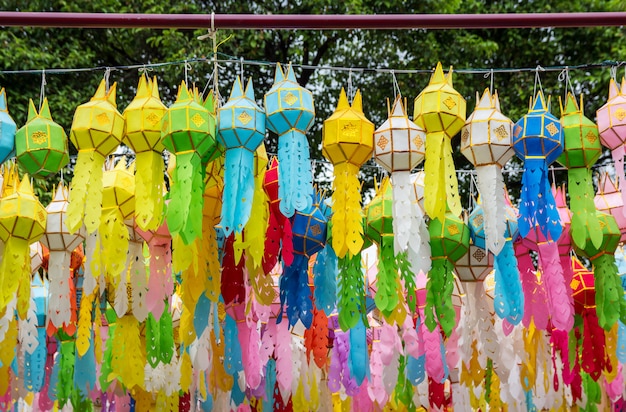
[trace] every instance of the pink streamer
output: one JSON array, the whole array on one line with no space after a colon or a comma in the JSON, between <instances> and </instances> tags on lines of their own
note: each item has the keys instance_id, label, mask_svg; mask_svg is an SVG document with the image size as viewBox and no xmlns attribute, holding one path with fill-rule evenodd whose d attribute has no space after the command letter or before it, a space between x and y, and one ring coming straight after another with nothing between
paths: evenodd
<instances>
[{"instance_id":1,"label":"pink streamer","mask_svg":"<svg viewBox=\"0 0 626 412\"><path fill-rule=\"evenodd\" d=\"M352 406L352 410L362 412L374 412L374 406L372 400L368 394L368 381L367 376L363 381L360 388L358 394L354 395Z\"/></svg>"},{"instance_id":2,"label":"pink streamer","mask_svg":"<svg viewBox=\"0 0 626 412\"><path fill-rule=\"evenodd\" d=\"M571 294L571 288L566 286L557 245L553 240L538 244L538 250L539 260L542 270L542 279L547 291L548 303L552 324L556 329L568 331L573 327L574 321L574 314L573 301L569 297ZM568 296L568 288L570 292Z\"/></svg>"},{"instance_id":3,"label":"pink streamer","mask_svg":"<svg viewBox=\"0 0 626 412\"><path fill-rule=\"evenodd\" d=\"M425 296L426 290L420 289L417 293L418 307L420 322L418 334L422 344L421 346L426 357L425 362L425 368L428 376L437 382L442 382L445 378L444 359L442 359L441 342L441 333L439 324L436 325L435 329L431 332L424 322L425 317L424 306L420 304L426 301Z\"/></svg>"},{"instance_id":4,"label":"pink streamer","mask_svg":"<svg viewBox=\"0 0 626 412\"><path fill-rule=\"evenodd\" d=\"M409 354L415 358L419 358L420 354L419 340L417 332L411 316L406 316L404 323L402 326L402 339L405 344L405 350L407 354Z\"/></svg>"},{"instance_id":5,"label":"pink streamer","mask_svg":"<svg viewBox=\"0 0 626 412\"><path fill-rule=\"evenodd\" d=\"M150 257L150 274L148 282L148 292L146 300L148 310L158 320L161 316L165 308L165 299L170 298L173 292L173 284L171 274L171 241L166 244L155 244L151 242L149 245ZM155 237L154 239L161 240Z\"/></svg>"},{"instance_id":6,"label":"pink streamer","mask_svg":"<svg viewBox=\"0 0 626 412\"><path fill-rule=\"evenodd\" d=\"M619 188L622 198L624 205L626 205L626 177L624 173L624 162L625 148L623 143L612 150L612 157L614 161L615 165L615 171L619 181ZM626 217L626 206L622 211Z\"/></svg>"},{"instance_id":7,"label":"pink streamer","mask_svg":"<svg viewBox=\"0 0 626 412\"><path fill-rule=\"evenodd\" d=\"M256 388L261 384L261 366L258 345L260 339L256 328L256 324L250 325L245 321L245 308L243 304L235 304L233 308L238 330L238 337L242 351L242 360L247 387Z\"/></svg>"},{"instance_id":8,"label":"pink streamer","mask_svg":"<svg viewBox=\"0 0 626 412\"><path fill-rule=\"evenodd\" d=\"M261 360L264 360L262 366L264 368L267 362L272 356L274 352L277 332L276 318L271 318L265 326L266 327L262 330L261 345L259 356Z\"/></svg>"},{"instance_id":9,"label":"pink streamer","mask_svg":"<svg viewBox=\"0 0 626 412\"><path fill-rule=\"evenodd\" d=\"M291 334L289 330L289 326L287 321L284 320L275 326L277 330L275 345L275 353L277 377L277 381L281 389L281 393L288 395L283 397L283 399L286 403L291 392L291 384L293 363L291 357Z\"/></svg>"},{"instance_id":10,"label":"pink streamer","mask_svg":"<svg viewBox=\"0 0 626 412\"><path fill-rule=\"evenodd\" d=\"M380 328L376 328L374 331L374 340L372 344L372 350L370 358L370 368L371 380L367 386L369 397L380 405L386 404L389 395L386 393L383 381L383 370L384 368L382 358L382 343L380 339Z\"/></svg>"},{"instance_id":11,"label":"pink streamer","mask_svg":"<svg viewBox=\"0 0 626 412\"><path fill-rule=\"evenodd\" d=\"M530 324L531 320L534 320L535 325L538 329L543 330L547 329L549 316L546 293L543 284L538 281L534 270L534 266L528 248L519 241L515 243L515 252L518 262L518 267L520 271L522 286L524 293L524 312L523 325L527 328Z\"/></svg>"},{"instance_id":12,"label":"pink streamer","mask_svg":"<svg viewBox=\"0 0 626 412\"><path fill-rule=\"evenodd\" d=\"M616 403L622 396L624 388L624 377L622 371L623 367L622 364L618 364L618 368L617 375L612 382L605 381L605 386L607 394L613 403Z\"/></svg>"}]
</instances>

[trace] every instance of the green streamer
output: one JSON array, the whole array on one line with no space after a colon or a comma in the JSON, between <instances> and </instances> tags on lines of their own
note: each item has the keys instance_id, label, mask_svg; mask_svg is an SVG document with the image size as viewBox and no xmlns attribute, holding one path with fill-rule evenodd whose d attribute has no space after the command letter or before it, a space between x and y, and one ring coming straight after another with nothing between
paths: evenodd
<instances>
[{"instance_id":1,"label":"green streamer","mask_svg":"<svg viewBox=\"0 0 626 412\"><path fill-rule=\"evenodd\" d=\"M160 335L160 354L159 358L163 364L169 364L172 358L174 351L173 320L170 312L166 309L161 316L159 322L160 332L159 337Z\"/></svg>"},{"instance_id":2,"label":"green streamer","mask_svg":"<svg viewBox=\"0 0 626 412\"><path fill-rule=\"evenodd\" d=\"M411 269L410 263L408 259L408 253L405 251L400 253L396 257L396 263L400 273L400 279L403 281L405 290L406 290L407 303L411 314L416 312L416 290L417 288L415 280L415 275Z\"/></svg>"},{"instance_id":3,"label":"green streamer","mask_svg":"<svg viewBox=\"0 0 626 412\"><path fill-rule=\"evenodd\" d=\"M452 295L454 284L453 272L453 267L449 260L445 258L438 258L432 260L432 267L428 274L426 302L425 311L425 323L431 332L436 328L437 324L434 314L436 312L437 318L446 336L450 336L455 324L455 319L456 315L452 303Z\"/></svg>"},{"instance_id":4,"label":"green streamer","mask_svg":"<svg viewBox=\"0 0 626 412\"><path fill-rule=\"evenodd\" d=\"M60 353L61 355L58 379L57 388L57 398L59 403L59 407L63 408L72 395L74 366L75 362L75 346L74 341L68 340L70 341L61 341L61 349Z\"/></svg>"},{"instance_id":5,"label":"green streamer","mask_svg":"<svg viewBox=\"0 0 626 412\"><path fill-rule=\"evenodd\" d=\"M106 341L105 351L103 355L101 370L99 380L102 391L106 391L110 385L110 381L108 379L109 375L113 372L112 368L111 363L113 348L112 344L116 326L112 325L109 325L108 335L108 339Z\"/></svg>"},{"instance_id":6,"label":"green streamer","mask_svg":"<svg viewBox=\"0 0 626 412\"><path fill-rule=\"evenodd\" d=\"M387 320L392 315L399 302L398 294L402 292L398 290L398 266L396 261L393 242L395 238L388 236L383 236L379 248L379 252L377 282L377 289L374 301L377 307Z\"/></svg>"},{"instance_id":7,"label":"green streamer","mask_svg":"<svg viewBox=\"0 0 626 412\"><path fill-rule=\"evenodd\" d=\"M146 321L146 355L148 362L152 368L156 368L160 360L160 352L159 348L160 344L160 325L150 312Z\"/></svg>"},{"instance_id":8,"label":"green streamer","mask_svg":"<svg viewBox=\"0 0 626 412\"><path fill-rule=\"evenodd\" d=\"M359 317L365 318L364 323L367 325L365 309L365 286L364 277L361 266L360 254L352 256L348 252L345 257L338 260L339 275L338 276L338 285L340 290L337 304L338 310L338 319L341 330L346 331L352 328L357 324Z\"/></svg>"},{"instance_id":9,"label":"green streamer","mask_svg":"<svg viewBox=\"0 0 626 412\"><path fill-rule=\"evenodd\" d=\"M617 321L620 316L621 308L624 306L619 302L623 300L623 292L614 256L607 254L603 254L593 259L594 269L596 300L596 310L598 317L598 324L604 329L609 331Z\"/></svg>"},{"instance_id":10,"label":"green streamer","mask_svg":"<svg viewBox=\"0 0 626 412\"><path fill-rule=\"evenodd\" d=\"M600 248L603 240L603 234L599 219L596 214L596 210L594 202L594 194L591 172L588 168L571 168L568 172L568 191L570 199L570 209L572 213L571 230L571 237L577 247L584 249L588 238L596 248Z\"/></svg>"}]
</instances>

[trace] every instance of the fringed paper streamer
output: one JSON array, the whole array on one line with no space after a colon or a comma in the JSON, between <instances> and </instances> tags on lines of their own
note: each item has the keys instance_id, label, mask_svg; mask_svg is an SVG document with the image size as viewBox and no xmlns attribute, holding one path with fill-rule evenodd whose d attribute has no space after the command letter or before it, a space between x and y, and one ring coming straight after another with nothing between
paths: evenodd
<instances>
[{"instance_id":1,"label":"fringed paper streamer","mask_svg":"<svg viewBox=\"0 0 626 412\"><path fill-rule=\"evenodd\" d=\"M245 295L243 275L243 270L245 263L242 259L239 263L235 263L235 252L233 247L234 235L229 236L224 247L224 256L222 262L222 273L221 292L225 305L235 301L241 302L245 299Z\"/></svg>"},{"instance_id":2,"label":"fringed paper streamer","mask_svg":"<svg viewBox=\"0 0 626 412\"><path fill-rule=\"evenodd\" d=\"M379 248L377 283L377 289L375 299L376 306L383 314L386 318L390 316L399 303L399 296L402 292L398 274L398 266L395 258L392 240L388 238L383 238L382 244Z\"/></svg>"},{"instance_id":3,"label":"fringed paper streamer","mask_svg":"<svg viewBox=\"0 0 626 412\"><path fill-rule=\"evenodd\" d=\"M86 294L84 290L83 292L80 304L78 323L78 331L76 341L76 348L78 356L85 356L91 345L92 314L94 298L94 294Z\"/></svg>"},{"instance_id":4,"label":"fringed paper streamer","mask_svg":"<svg viewBox=\"0 0 626 412\"><path fill-rule=\"evenodd\" d=\"M161 224L163 217L164 204L163 199L163 190L164 184L163 179L164 161L161 153L154 151L148 151L146 152L138 152L135 159L136 169L135 180L136 178L136 190L135 194L136 200L135 218L138 226L143 230L156 230Z\"/></svg>"},{"instance_id":5,"label":"fringed paper streamer","mask_svg":"<svg viewBox=\"0 0 626 412\"><path fill-rule=\"evenodd\" d=\"M3 339L0 343L0 361L2 366L0 366L0 393L5 394L10 387L10 366L16 354L15 351L15 344L18 338L18 334L17 321L14 319L9 322L8 327Z\"/></svg>"},{"instance_id":6,"label":"fringed paper streamer","mask_svg":"<svg viewBox=\"0 0 626 412\"><path fill-rule=\"evenodd\" d=\"M147 283L146 309L157 319L159 319L164 310L165 306L165 301L169 299L173 292L173 286L171 262L172 257L171 244L171 239L167 231L167 227L161 226L156 233L150 236L146 239L149 252L149 277Z\"/></svg>"},{"instance_id":7,"label":"fringed paper streamer","mask_svg":"<svg viewBox=\"0 0 626 412\"><path fill-rule=\"evenodd\" d=\"M18 340L20 347L20 351L23 353L27 353L32 355L37 348L39 343L37 328L37 309L33 295L31 296L26 318L23 320L18 320L18 327L19 331L18 336Z\"/></svg>"},{"instance_id":8,"label":"fringed paper streamer","mask_svg":"<svg viewBox=\"0 0 626 412\"><path fill-rule=\"evenodd\" d=\"M603 254L593 259L595 280L596 300L596 310L598 314L598 322L600 326L606 330L610 330L620 317L624 321L626 317L626 302L623 297L623 290L617 272L617 268L614 262L614 256L607 254Z\"/></svg>"},{"instance_id":9,"label":"fringed paper streamer","mask_svg":"<svg viewBox=\"0 0 626 412\"><path fill-rule=\"evenodd\" d=\"M441 339L441 331L438 324L431 331L425 322L419 322L419 330L421 334L424 347L425 361L425 369L428 376L438 382L444 382L447 378L447 370L445 356L445 351L442 351L443 343ZM424 314L422 313L420 319L424 319Z\"/></svg>"},{"instance_id":10,"label":"fringed paper streamer","mask_svg":"<svg viewBox=\"0 0 626 412\"><path fill-rule=\"evenodd\" d=\"M452 86L452 69L444 76L442 66L438 63L428 85L415 99L414 122L426 131L426 157L424 165L425 173L425 210L431 219L438 218L442 220L448 206L455 216L461 214L461 205L458 190L458 184L454 165L452 157L451 138L459 132L465 122L466 112L466 103L462 96Z\"/></svg>"},{"instance_id":11,"label":"fringed paper streamer","mask_svg":"<svg viewBox=\"0 0 626 412\"><path fill-rule=\"evenodd\" d=\"M275 350L274 354L276 361L276 380L277 384L280 389L280 396L285 403L288 401L291 389L292 373L293 364L292 362L291 335L288 324L286 322L282 322L276 325L276 333Z\"/></svg>"},{"instance_id":12,"label":"fringed paper streamer","mask_svg":"<svg viewBox=\"0 0 626 412\"><path fill-rule=\"evenodd\" d=\"M202 232L199 227L202 220L203 190L203 184L201 164L201 159L198 153L192 152L190 153L181 153L176 156L176 167L174 173L173 179L175 183L171 186L170 193L170 201L167 208L167 213L166 217L169 230L173 236L179 235L185 244L191 244L196 237Z\"/></svg>"},{"instance_id":13,"label":"fringed paper streamer","mask_svg":"<svg viewBox=\"0 0 626 412\"><path fill-rule=\"evenodd\" d=\"M265 234L268 228L269 210L268 199L263 187L267 164L267 155L265 151L265 146L262 144L257 150L255 154L255 161L254 190L251 210L250 215L255 218L248 221L245 230L245 235L247 246L247 255L251 260L255 269L261 267L264 252L265 242Z\"/></svg>"},{"instance_id":14,"label":"fringed paper streamer","mask_svg":"<svg viewBox=\"0 0 626 412\"><path fill-rule=\"evenodd\" d=\"M367 353L366 328L361 317L356 324L350 331L350 356L349 360L350 372L350 376L354 378L359 386L362 384L366 376L369 372L368 367L369 366Z\"/></svg>"},{"instance_id":15,"label":"fringed paper streamer","mask_svg":"<svg viewBox=\"0 0 626 412\"><path fill-rule=\"evenodd\" d=\"M620 321L618 324L618 334L617 351L616 355L620 363L625 364L626 362L626 325Z\"/></svg>"},{"instance_id":16,"label":"fringed paper streamer","mask_svg":"<svg viewBox=\"0 0 626 412\"><path fill-rule=\"evenodd\" d=\"M441 323L445 335L449 336L453 328L455 315L452 305L452 292L454 283L452 274L453 266L446 258L441 257L433 260L431 269L428 274L427 293L424 324L433 332ZM437 316L435 320L435 312Z\"/></svg>"},{"instance_id":17,"label":"fringed paper streamer","mask_svg":"<svg viewBox=\"0 0 626 412\"><path fill-rule=\"evenodd\" d=\"M337 292L336 294L338 271L338 261L335 252L328 243L320 252L318 252L314 268L314 293L315 303L317 307L328 315L334 310L336 304Z\"/></svg>"},{"instance_id":18,"label":"fringed paper streamer","mask_svg":"<svg viewBox=\"0 0 626 412\"><path fill-rule=\"evenodd\" d=\"M487 365L489 359L493 360L500 358L499 351L498 340L494 328L492 314L487 306L487 301L485 298L485 292L482 283L478 282L475 286L473 297L475 300L476 317L477 321L476 329L477 335L478 363L483 370Z\"/></svg>"},{"instance_id":19,"label":"fringed paper streamer","mask_svg":"<svg viewBox=\"0 0 626 412\"><path fill-rule=\"evenodd\" d=\"M484 223L486 243L487 249L496 255L498 255L504 246L505 242L506 220L502 218L506 215L506 204L503 197L505 189L501 166L495 165L482 166L476 168L478 189L481 195L481 199L484 213Z\"/></svg>"},{"instance_id":20,"label":"fringed paper streamer","mask_svg":"<svg viewBox=\"0 0 626 412\"><path fill-rule=\"evenodd\" d=\"M277 65L273 87L264 95L264 104L267 116L267 126L269 130L279 135L278 148L278 155L280 162L278 196L280 200L280 210L286 217L291 217L296 210L304 210L311 206L312 182L312 176L309 151L309 143L305 135L314 122L315 112L312 93L298 84L290 64L285 74L280 65Z\"/></svg>"},{"instance_id":21,"label":"fringed paper streamer","mask_svg":"<svg viewBox=\"0 0 626 412\"><path fill-rule=\"evenodd\" d=\"M572 292L569 284L565 285L563 274L563 270L560 264L560 258L557 245L555 241L548 241L538 245L538 252L539 260L542 272L542 281L545 286L547 295L551 321L554 328L561 330L567 331L572 328L574 321L574 312L573 303L567 294Z\"/></svg>"},{"instance_id":22,"label":"fringed paper streamer","mask_svg":"<svg viewBox=\"0 0 626 412\"><path fill-rule=\"evenodd\" d=\"M338 264L339 270L337 306L338 312L338 321L341 329L345 331L354 327L365 310L365 290L364 279L361 268L360 254L351 257L341 258Z\"/></svg>"},{"instance_id":23,"label":"fringed paper streamer","mask_svg":"<svg viewBox=\"0 0 626 412\"><path fill-rule=\"evenodd\" d=\"M94 350L92 345L82 357L76 352L74 371L74 380L73 385L75 389L74 392L78 391L78 393L82 399L86 401L91 391L95 389L96 379L96 367ZM90 339L94 339L92 335Z\"/></svg>"},{"instance_id":24,"label":"fringed paper streamer","mask_svg":"<svg viewBox=\"0 0 626 412\"><path fill-rule=\"evenodd\" d=\"M96 92L90 101L79 106L75 111L69 138L78 150L78 156L70 191L70 203L67 210L67 219L66 224L69 231L74 234L84 222L88 234L93 233L100 225L102 197L102 170L105 158L116 150L122 140L125 127L124 117L116 110L116 83L108 89L104 78L100 83Z\"/></svg>"},{"instance_id":25,"label":"fringed paper streamer","mask_svg":"<svg viewBox=\"0 0 626 412\"><path fill-rule=\"evenodd\" d=\"M610 383L617 377L618 371L618 363L616 351L617 337L617 333L618 327L616 323L609 331L604 331L605 339L605 350L607 355L605 362L606 363L603 371L603 375L606 381Z\"/></svg>"},{"instance_id":26,"label":"fringed paper streamer","mask_svg":"<svg viewBox=\"0 0 626 412\"><path fill-rule=\"evenodd\" d=\"M131 297L132 313L139 322L143 322L149 313L147 305L148 290L148 282L146 268L143 253L143 242L131 241L129 244L129 248L126 265L126 271L129 282L132 288L131 293Z\"/></svg>"},{"instance_id":27,"label":"fringed paper streamer","mask_svg":"<svg viewBox=\"0 0 626 412\"><path fill-rule=\"evenodd\" d=\"M12 236L5 240L5 245L3 257L0 263L0 276L2 287L2 292L0 296L0 310L4 310L8 304L17 294L20 285L24 279L30 280L30 253L28 241ZM30 289L22 291L28 293Z\"/></svg>"},{"instance_id":28,"label":"fringed paper streamer","mask_svg":"<svg viewBox=\"0 0 626 412\"><path fill-rule=\"evenodd\" d=\"M548 327L549 311L546 293L543 283L540 283L537 275L534 269L534 265L528 249L520 241L515 242L515 250L519 268L524 298L524 315L522 320L525 327L529 327L531 319L539 330L544 330Z\"/></svg>"},{"instance_id":29,"label":"fringed paper streamer","mask_svg":"<svg viewBox=\"0 0 626 412\"><path fill-rule=\"evenodd\" d=\"M520 279L520 274L518 268L512 241L508 238L504 243L501 251L495 258L494 264L495 274L494 311L500 318L505 319L512 325L517 325L522 320L524 312L524 296Z\"/></svg>"},{"instance_id":30,"label":"fringed paper streamer","mask_svg":"<svg viewBox=\"0 0 626 412\"><path fill-rule=\"evenodd\" d=\"M75 351L74 342L70 340L63 341L62 339L59 354L60 363L59 364L58 374L57 393L56 393L59 406L63 408L70 398L73 386L73 379L75 359Z\"/></svg>"},{"instance_id":31,"label":"fringed paper streamer","mask_svg":"<svg viewBox=\"0 0 626 412\"><path fill-rule=\"evenodd\" d=\"M47 356L46 335L45 329L42 326L37 329L37 336L38 344L32 353L25 352L24 357L24 387L30 392L37 393L42 391L46 374L46 370L45 368Z\"/></svg>"},{"instance_id":32,"label":"fringed paper streamer","mask_svg":"<svg viewBox=\"0 0 626 412\"><path fill-rule=\"evenodd\" d=\"M595 205L593 201L594 195L590 169L584 168L571 168L568 172L568 187L570 202L572 213L571 231L572 239L578 248L584 249L588 238L596 248L602 244L602 229L595 213Z\"/></svg>"},{"instance_id":33,"label":"fringed paper streamer","mask_svg":"<svg viewBox=\"0 0 626 412\"><path fill-rule=\"evenodd\" d=\"M313 311L310 288L308 284L308 274L307 270L308 264L308 259L303 255L296 255L291 265L286 267L280 278L280 295L281 307L277 321L279 324L282 319L285 303L287 306L287 315L290 326L294 326L300 319L306 328L310 328L313 318Z\"/></svg>"},{"instance_id":34,"label":"fringed paper streamer","mask_svg":"<svg viewBox=\"0 0 626 412\"><path fill-rule=\"evenodd\" d=\"M419 203L415 190L413 190L414 196L412 199L412 210L410 222L410 230L411 236L409 240L407 252L408 256L413 272L417 274L421 271L425 274L431 269L431 250L429 241L428 226L422 208ZM415 187L417 182L415 174L411 178Z\"/></svg>"},{"instance_id":35,"label":"fringed paper streamer","mask_svg":"<svg viewBox=\"0 0 626 412\"><path fill-rule=\"evenodd\" d=\"M142 352L139 331L139 324L135 318L131 315L126 315L117 319L115 330L112 338L114 351L111 361L112 372L123 384L126 388L131 389L135 387L143 387L144 381L144 374L145 356Z\"/></svg>"},{"instance_id":36,"label":"fringed paper streamer","mask_svg":"<svg viewBox=\"0 0 626 412\"><path fill-rule=\"evenodd\" d=\"M50 322L55 328L62 328L64 325L69 326L72 315L70 282L72 282L72 278L70 274L70 270L71 251L59 251L51 250L49 255L48 272L49 284L48 307L48 311L47 315Z\"/></svg>"},{"instance_id":37,"label":"fringed paper streamer","mask_svg":"<svg viewBox=\"0 0 626 412\"><path fill-rule=\"evenodd\" d=\"M383 369L382 352L384 349L383 344L380 339L375 337L372 344L372 349L370 359L370 377L368 380L368 392L371 399L381 405L387 404L388 396L383 383ZM373 331L374 335L380 332L380 329Z\"/></svg>"},{"instance_id":38,"label":"fringed paper streamer","mask_svg":"<svg viewBox=\"0 0 626 412\"><path fill-rule=\"evenodd\" d=\"M353 255L359 254L363 245L362 214L360 204L360 185L358 181L358 167L349 163L343 163L335 166L334 170L335 178L333 182L332 208L333 212L331 219L332 225L332 245L333 249L339 258L343 258L348 252Z\"/></svg>"}]
</instances>

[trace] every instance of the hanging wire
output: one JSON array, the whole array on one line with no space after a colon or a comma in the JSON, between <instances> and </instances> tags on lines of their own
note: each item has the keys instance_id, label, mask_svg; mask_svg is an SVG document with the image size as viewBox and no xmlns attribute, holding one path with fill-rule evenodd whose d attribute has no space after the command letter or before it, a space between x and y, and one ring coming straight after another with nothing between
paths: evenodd
<instances>
[{"instance_id":1,"label":"hanging wire","mask_svg":"<svg viewBox=\"0 0 626 412\"><path fill-rule=\"evenodd\" d=\"M575 96L575 92L569 75L569 69L566 65L566 68L562 70L558 77L558 81L564 83L564 98L566 101L567 97L568 90L571 92L572 96Z\"/></svg>"},{"instance_id":2,"label":"hanging wire","mask_svg":"<svg viewBox=\"0 0 626 412\"><path fill-rule=\"evenodd\" d=\"M106 91L108 94L110 87L109 82L111 70L111 67L106 67L105 70L104 74L105 86Z\"/></svg>"},{"instance_id":3,"label":"hanging wire","mask_svg":"<svg viewBox=\"0 0 626 412\"><path fill-rule=\"evenodd\" d=\"M41 109L45 95L45 87L47 83L46 80L45 70L44 68L41 72L41 83L40 94L39 111L41 111Z\"/></svg>"},{"instance_id":4,"label":"hanging wire","mask_svg":"<svg viewBox=\"0 0 626 412\"><path fill-rule=\"evenodd\" d=\"M348 88L347 93L349 102L352 103L353 99L353 91L352 74L352 70L349 70L349 73L347 87Z\"/></svg>"},{"instance_id":5,"label":"hanging wire","mask_svg":"<svg viewBox=\"0 0 626 412\"><path fill-rule=\"evenodd\" d=\"M483 75L485 76L483 76L485 79L488 78L490 79L490 94L493 95L494 91L494 71L493 69L489 69L491 70Z\"/></svg>"},{"instance_id":6,"label":"hanging wire","mask_svg":"<svg viewBox=\"0 0 626 412\"><path fill-rule=\"evenodd\" d=\"M400 88L396 78L394 70L391 70L391 74L392 78L394 93L394 97L399 96L402 98L402 96Z\"/></svg>"},{"instance_id":7,"label":"hanging wire","mask_svg":"<svg viewBox=\"0 0 626 412\"><path fill-rule=\"evenodd\" d=\"M184 80L187 88L188 87L189 87L188 75L188 71L191 70L191 65L185 59L184 64Z\"/></svg>"},{"instance_id":8,"label":"hanging wire","mask_svg":"<svg viewBox=\"0 0 626 412\"><path fill-rule=\"evenodd\" d=\"M533 92L533 99L535 95L536 97L537 91L537 84L539 84L539 90L543 92L543 89L539 73L541 71L545 71L545 70L542 66L538 65L537 66L535 70L535 76Z\"/></svg>"},{"instance_id":9,"label":"hanging wire","mask_svg":"<svg viewBox=\"0 0 626 412\"><path fill-rule=\"evenodd\" d=\"M245 82L244 79L244 59L245 58L241 57L240 62L240 76L242 84L242 86L243 86Z\"/></svg>"}]
</instances>

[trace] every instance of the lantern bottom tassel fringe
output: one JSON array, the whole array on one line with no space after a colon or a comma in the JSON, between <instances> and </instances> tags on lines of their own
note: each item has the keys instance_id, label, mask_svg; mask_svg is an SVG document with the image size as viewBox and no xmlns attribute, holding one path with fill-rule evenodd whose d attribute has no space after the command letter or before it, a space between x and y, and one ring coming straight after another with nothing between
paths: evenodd
<instances>
[{"instance_id":1,"label":"lantern bottom tassel fringe","mask_svg":"<svg viewBox=\"0 0 626 412\"><path fill-rule=\"evenodd\" d=\"M462 211L458 189L458 182L455 168L452 156L452 149L450 139L442 132L428 134L426 141L426 156L424 165L425 177L424 206L426 212L431 219L438 218L443 221L447 206L456 217L460 215Z\"/></svg>"},{"instance_id":2,"label":"lantern bottom tassel fringe","mask_svg":"<svg viewBox=\"0 0 626 412\"><path fill-rule=\"evenodd\" d=\"M74 176L71 183L69 201L65 223L70 233L76 233L84 222L87 232L90 234L96 231L100 224L100 220L102 200L102 191L103 169L105 158L98 152L94 150L79 151L74 171Z\"/></svg>"},{"instance_id":3,"label":"lantern bottom tassel fringe","mask_svg":"<svg viewBox=\"0 0 626 412\"><path fill-rule=\"evenodd\" d=\"M144 231L151 230L156 230L160 226L164 203L163 202L164 178L164 162L161 153L154 151L136 153L136 186L135 190L136 206L135 216L137 225Z\"/></svg>"},{"instance_id":4,"label":"lantern bottom tassel fringe","mask_svg":"<svg viewBox=\"0 0 626 412\"><path fill-rule=\"evenodd\" d=\"M233 232L240 234L247 223L250 217L254 195L254 183L252 167L254 163L254 154L250 150L239 148L226 150L225 159L224 187L221 225L227 237Z\"/></svg>"},{"instance_id":5,"label":"lantern bottom tassel fringe","mask_svg":"<svg viewBox=\"0 0 626 412\"><path fill-rule=\"evenodd\" d=\"M391 182L393 191L393 205L392 209L393 217L394 249L396 255L405 250L411 236L410 226L405 223L410 221L412 216L412 202L411 195L412 187L410 171L399 171L392 173L392 178Z\"/></svg>"},{"instance_id":6,"label":"lantern bottom tassel fringe","mask_svg":"<svg viewBox=\"0 0 626 412\"><path fill-rule=\"evenodd\" d=\"M555 203L554 197L550 188L548 176L548 170L545 158L527 158L524 163L525 169L522 179L522 186L521 199L519 213L520 217L518 222L519 226L520 236L525 238L531 229L538 225L541 232L545 237L556 241L560 237L562 229L557 208L554 207Z\"/></svg>"},{"instance_id":7,"label":"lantern bottom tassel fringe","mask_svg":"<svg viewBox=\"0 0 626 412\"><path fill-rule=\"evenodd\" d=\"M10 236L5 244L4 253L0 265L0 285L2 291L0 295L0 312L4 311L8 304L16 295L19 287L30 298L30 250L28 242L23 239ZM25 288L21 287L22 282L27 282L29 287ZM25 312L19 317L24 318Z\"/></svg>"},{"instance_id":8,"label":"lantern bottom tassel fringe","mask_svg":"<svg viewBox=\"0 0 626 412\"><path fill-rule=\"evenodd\" d=\"M583 250L589 238L595 248L600 249L603 239L602 228L596 214L596 210L594 202L594 195L591 171L587 168L570 168L568 172L568 184L572 214L571 229L571 234L574 244Z\"/></svg>"},{"instance_id":9,"label":"lantern bottom tassel fringe","mask_svg":"<svg viewBox=\"0 0 626 412\"><path fill-rule=\"evenodd\" d=\"M435 311L438 320L445 335L449 337L454 327L455 321L455 312L452 303L452 295L454 284L453 273L453 266L451 262L444 257L433 258L432 267L428 274L426 303L425 312L425 324L431 332L437 327L437 321L435 318Z\"/></svg>"},{"instance_id":10,"label":"lantern bottom tassel fringe","mask_svg":"<svg viewBox=\"0 0 626 412\"><path fill-rule=\"evenodd\" d=\"M520 277L512 241L506 241L501 251L495 258L494 266L495 268L495 280L494 307L495 313L502 319L506 319L511 325L517 325L522 320L524 312L524 297Z\"/></svg>"},{"instance_id":11,"label":"lantern bottom tassel fringe","mask_svg":"<svg viewBox=\"0 0 626 412\"><path fill-rule=\"evenodd\" d=\"M358 173L359 167L349 163L342 163L334 166L335 179L333 183L332 208L333 214L331 219L332 225L332 246L339 258L343 258L348 252L353 255L358 255L363 245L362 211L360 204L360 186L358 178Z\"/></svg>"},{"instance_id":12,"label":"lantern bottom tassel fringe","mask_svg":"<svg viewBox=\"0 0 626 412\"><path fill-rule=\"evenodd\" d=\"M197 153L193 152L176 155L176 166L174 171L173 182L170 192L170 202L168 205L166 217L171 236L180 235L185 245L189 245L193 242L195 238L201 234L201 229L203 202L203 185L201 159Z\"/></svg>"},{"instance_id":13,"label":"lantern bottom tassel fringe","mask_svg":"<svg viewBox=\"0 0 626 412\"><path fill-rule=\"evenodd\" d=\"M626 318L626 302L624 299L620 280L614 260L613 255L604 254L593 260L594 268L595 285L596 295L596 309L599 325L606 330L610 330L620 317L623 323Z\"/></svg>"},{"instance_id":14,"label":"lantern bottom tassel fringe","mask_svg":"<svg viewBox=\"0 0 626 412\"><path fill-rule=\"evenodd\" d=\"M506 205L504 196L505 188L501 166L494 164L491 165L476 167L478 189L480 194L483 207L485 237L487 249L495 255L499 254L503 247L505 242L504 234L506 229Z\"/></svg>"}]
</instances>

